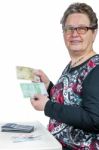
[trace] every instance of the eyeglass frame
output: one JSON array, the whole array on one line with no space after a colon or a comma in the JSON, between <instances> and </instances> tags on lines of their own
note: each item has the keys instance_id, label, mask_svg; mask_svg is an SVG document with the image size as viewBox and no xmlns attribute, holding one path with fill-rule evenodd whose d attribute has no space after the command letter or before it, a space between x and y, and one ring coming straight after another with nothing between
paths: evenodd
<instances>
[{"instance_id":1,"label":"eyeglass frame","mask_svg":"<svg viewBox=\"0 0 99 150\"><path fill-rule=\"evenodd\" d=\"M70 26L66 26L63 28L63 32L64 32L67 34L65 35L70 35L74 33L75 29L77 33L80 34L86 34L88 30L93 30L97 29L97 26L95 25L93 26L88 26L90 27L86 26L80 26L76 27ZM87 30L84 32L79 32L79 28L80 30L81 28L85 28ZM66 32L66 28L71 30L69 31L71 32L67 33Z\"/></svg>"}]
</instances>

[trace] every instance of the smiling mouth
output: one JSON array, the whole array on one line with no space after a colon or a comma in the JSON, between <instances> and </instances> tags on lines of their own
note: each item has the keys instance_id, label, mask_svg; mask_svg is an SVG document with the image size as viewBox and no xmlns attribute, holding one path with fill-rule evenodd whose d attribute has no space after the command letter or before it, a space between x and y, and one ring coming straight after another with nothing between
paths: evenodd
<instances>
[{"instance_id":1,"label":"smiling mouth","mask_svg":"<svg viewBox=\"0 0 99 150\"><path fill-rule=\"evenodd\" d=\"M76 41L71 41L69 42L73 45L76 45L81 44L82 41L74 40Z\"/></svg>"}]
</instances>

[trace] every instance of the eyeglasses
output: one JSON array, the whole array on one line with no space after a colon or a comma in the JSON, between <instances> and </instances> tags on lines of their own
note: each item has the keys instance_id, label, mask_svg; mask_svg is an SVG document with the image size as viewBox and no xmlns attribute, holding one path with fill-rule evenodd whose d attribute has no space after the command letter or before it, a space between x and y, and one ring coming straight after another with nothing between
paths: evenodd
<instances>
[{"instance_id":1,"label":"eyeglasses","mask_svg":"<svg viewBox=\"0 0 99 150\"><path fill-rule=\"evenodd\" d=\"M65 26L63 29L63 30L66 34L67 35L73 34L75 30L76 30L78 34L84 34L89 30L93 30L97 28L96 26L89 26L91 27L83 26L74 27L72 26Z\"/></svg>"}]
</instances>

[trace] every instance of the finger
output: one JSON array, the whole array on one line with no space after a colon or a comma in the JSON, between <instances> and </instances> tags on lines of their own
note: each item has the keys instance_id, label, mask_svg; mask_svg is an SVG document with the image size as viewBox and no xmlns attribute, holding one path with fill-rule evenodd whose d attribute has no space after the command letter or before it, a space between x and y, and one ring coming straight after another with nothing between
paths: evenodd
<instances>
[{"instance_id":1,"label":"finger","mask_svg":"<svg viewBox=\"0 0 99 150\"><path fill-rule=\"evenodd\" d=\"M39 100L39 96L38 95L34 95L33 99L35 100Z\"/></svg>"},{"instance_id":2,"label":"finger","mask_svg":"<svg viewBox=\"0 0 99 150\"><path fill-rule=\"evenodd\" d=\"M30 101L33 101L38 99L39 98L34 96L30 98Z\"/></svg>"},{"instance_id":3,"label":"finger","mask_svg":"<svg viewBox=\"0 0 99 150\"><path fill-rule=\"evenodd\" d=\"M34 99L35 100L37 100L35 101L39 100L36 96Z\"/></svg>"},{"instance_id":4,"label":"finger","mask_svg":"<svg viewBox=\"0 0 99 150\"><path fill-rule=\"evenodd\" d=\"M41 75L41 71L36 69L34 71L35 75L41 76L39 75Z\"/></svg>"}]
</instances>

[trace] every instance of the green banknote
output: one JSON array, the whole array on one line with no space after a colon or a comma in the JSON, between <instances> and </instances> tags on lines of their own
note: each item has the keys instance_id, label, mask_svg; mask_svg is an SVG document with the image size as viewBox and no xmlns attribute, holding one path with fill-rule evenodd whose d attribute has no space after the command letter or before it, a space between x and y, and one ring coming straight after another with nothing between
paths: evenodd
<instances>
[{"instance_id":1,"label":"green banknote","mask_svg":"<svg viewBox=\"0 0 99 150\"><path fill-rule=\"evenodd\" d=\"M39 83L32 82L34 83L20 83L21 88L23 93L24 98L30 98L34 96L36 94L41 94L48 95L47 91L43 82L37 82Z\"/></svg>"},{"instance_id":2,"label":"green banknote","mask_svg":"<svg viewBox=\"0 0 99 150\"><path fill-rule=\"evenodd\" d=\"M36 82L40 82L40 77L36 75L35 76L35 72L36 70L32 68L21 66L16 66L16 70L17 78L18 79L31 80Z\"/></svg>"}]
</instances>

